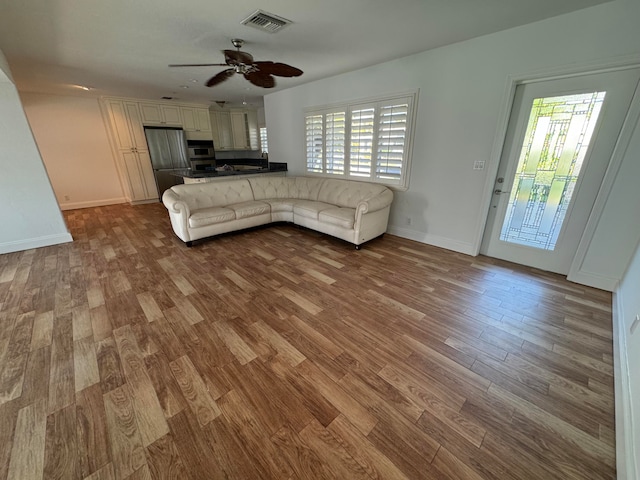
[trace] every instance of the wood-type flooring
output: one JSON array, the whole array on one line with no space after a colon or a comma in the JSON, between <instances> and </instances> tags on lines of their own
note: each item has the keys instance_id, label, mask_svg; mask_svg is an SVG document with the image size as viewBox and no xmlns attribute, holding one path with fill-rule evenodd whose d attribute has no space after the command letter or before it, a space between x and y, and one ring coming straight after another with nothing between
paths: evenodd
<instances>
[{"instance_id":1,"label":"wood-type flooring","mask_svg":"<svg viewBox=\"0 0 640 480\"><path fill-rule=\"evenodd\" d=\"M66 211L65 215L74 243L0 255L0 480L75 479L452 479L615 479L611 294L567 282L562 277L484 257L471 257L388 235L367 244L359 251L337 239L285 224L218 237L188 248L174 236L163 205L121 205Z\"/></svg>"}]
</instances>

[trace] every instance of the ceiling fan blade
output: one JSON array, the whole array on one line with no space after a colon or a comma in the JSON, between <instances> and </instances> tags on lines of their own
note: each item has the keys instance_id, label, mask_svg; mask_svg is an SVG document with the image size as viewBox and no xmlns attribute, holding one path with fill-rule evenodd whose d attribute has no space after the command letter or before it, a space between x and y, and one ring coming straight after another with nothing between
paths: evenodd
<instances>
[{"instance_id":1,"label":"ceiling fan blade","mask_svg":"<svg viewBox=\"0 0 640 480\"><path fill-rule=\"evenodd\" d=\"M273 88L275 85L275 81L274 77L269 74L262 72L255 71L253 72L245 73L244 75L247 80L253 84L260 87L267 88Z\"/></svg>"},{"instance_id":2,"label":"ceiling fan blade","mask_svg":"<svg viewBox=\"0 0 640 480\"><path fill-rule=\"evenodd\" d=\"M214 66L227 66L227 64L171 64L167 66L170 67L195 67Z\"/></svg>"},{"instance_id":3,"label":"ceiling fan blade","mask_svg":"<svg viewBox=\"0 0 640 480\"><path fill-rule=\"evenodd\" d=\"M237 50L224 50L223 52L225 56L225 61L230 65L242 64L249 65L253 63L253 58L251 54Z\"/></svg>"},{"instance_id":4,"label":"ceiling fan blade","mask_svg":"<svg viewBox=\"0 0 640 480\"><path fill-rule=\"evenodd\" d=\"M302 75L303 71L287 64L269 61L259 61L252 64L262 73L279 76L286 77L294 77Z\"/></svg>"},{"instance_id":5,"label":"ceiling fan blade","mask_svg":"<svg viewBox=\"0 0 640 480\"><path fill-rule=\"evenodd\" d=\"M208 87L214 86L223 82L229 78L235 73L234 69L228 69L220 72L208 80L205 85Z\"/></svg>"}]
</instances>

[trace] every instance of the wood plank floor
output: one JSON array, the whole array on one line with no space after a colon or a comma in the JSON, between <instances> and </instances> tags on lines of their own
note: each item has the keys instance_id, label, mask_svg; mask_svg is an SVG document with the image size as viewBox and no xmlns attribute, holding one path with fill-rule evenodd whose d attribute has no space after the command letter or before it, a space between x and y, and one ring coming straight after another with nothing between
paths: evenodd
<instances>
[{"instance_id":1,"label":"wood plank floor","mask_svg":"<svg viewBox=\"0 0 640 480\"><path fill-rule=\"evenodd\" d=\"M163 205L121 205L65 212L75 243L0 255L0 479L382 479L615 479L611 294L569 283L558 276L482 257L474 258L387 235L356 251L343 241L285 224L221 237L187 248L173 236Z\"/></svg>"}]
</instances>

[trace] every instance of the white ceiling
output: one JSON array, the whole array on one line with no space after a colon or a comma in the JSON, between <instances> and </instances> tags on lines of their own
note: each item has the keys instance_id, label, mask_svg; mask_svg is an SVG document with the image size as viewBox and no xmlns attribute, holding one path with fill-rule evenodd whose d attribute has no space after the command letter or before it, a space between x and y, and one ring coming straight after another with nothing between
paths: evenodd
<instances>
[{"instance_id":1,"label":"white ceiling","mask_svg":"<svg viewBox=\"0 0 640 480\"><path fill-rule=\"evenodd\" d=\"M0 49L7 58L19 91L62 94L115 95L153 99L171 95L182 101L208 103L217 99L237 104L245 97L248 103L260 103L263 94L445 45L525 24L602 3L609 0L275 0L251 1L185 0L0 0ZM263 89L252 85L239 75L214 88L206 88L203 82L225 67L167 68L170 63L223 63L222 49L232 49L230 38L246 39L243 50L252 54L256 60L271 60L286 63L304 70L299 78L277 78L276 89ZM272 35L239 23L259 8L295 22ZM92 92L83 92L73 85L92 86Z\"/></svg>"}]
</instances>

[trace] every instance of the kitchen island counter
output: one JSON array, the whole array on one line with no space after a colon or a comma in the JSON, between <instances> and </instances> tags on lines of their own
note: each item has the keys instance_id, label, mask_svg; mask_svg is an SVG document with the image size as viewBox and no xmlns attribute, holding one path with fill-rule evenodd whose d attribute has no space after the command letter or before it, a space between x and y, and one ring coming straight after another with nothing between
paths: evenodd
<instances>
[{"instance_id":1,"label":"kitchen island counter","mask_svg":"<svg viewBox=\"0 0 640 480\"><path fill-rule=\"evenodd\" d=\"M241 178L258 175L262 176L266 175L273 176L285 176L287 169L285 163L283 168L281 165L274 168L261 168L223 171L194 171L190 169L178 170L174 170L172 174L183 178L185 184L194 183L201 183L219 180L222 179L228 179L228 177Z\"/></svg>"}]
</instances>

